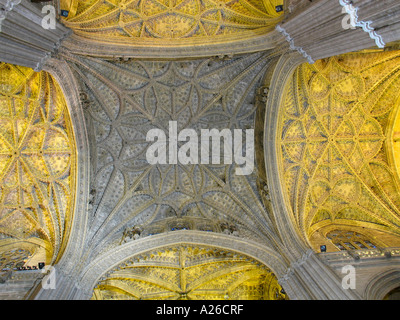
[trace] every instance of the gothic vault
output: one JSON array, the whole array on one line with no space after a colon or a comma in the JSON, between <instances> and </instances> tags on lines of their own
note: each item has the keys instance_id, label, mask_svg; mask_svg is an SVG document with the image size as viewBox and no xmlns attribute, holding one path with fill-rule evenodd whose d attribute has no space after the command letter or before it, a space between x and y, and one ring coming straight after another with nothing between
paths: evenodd
<instances>
[{"instance_id":1,"label":"gothic vault","mask_svg":"<svg viewBox=\"0 0 400 320\"><path fill-rule=\"evenodd\" d=\"M396 299L400 281L400 16L400 4L394 0L380 1L379 7L370 1L296 0L66 0L35 3L25 0L0 0L0 278L1 299L267 300L328 299ZM191 128L200 137L202 131L254 132L254 149L243 133L243 144L233 146L253 164L248 175L237 174L242 164L226 157L229 139L219 144L217 160L160 163L150 164L147 154L153 143L146 135L153 130L161 130L172 140L171 122L179 133ZM343 270L353 269L355 287L345 285ZM183 150L185 140L176 143Z\"/></svg>"}]
</instances>

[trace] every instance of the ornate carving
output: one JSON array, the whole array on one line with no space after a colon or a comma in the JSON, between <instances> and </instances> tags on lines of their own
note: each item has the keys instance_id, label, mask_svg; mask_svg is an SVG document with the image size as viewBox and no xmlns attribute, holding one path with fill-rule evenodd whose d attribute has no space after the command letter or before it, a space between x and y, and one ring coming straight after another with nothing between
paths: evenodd
<instances>
[{"instance_id":1,"label":"ornate carving","mask_svg":"<svg viewBox=\"0 0 400 320\"><path fill-rule=\"evenodd\" d=\"M265 104L267 101L269 92L269 88L267 87L261 87L257 89L257 94L256 99L261 102Z\"/></svg>"},{"instance_id":2,"label":"ornate carving","mask_svg":"<svg viewBox=\"0 0 400 320\"><path fill-rule=\"evenodd\" d=\"M371 21L360 21L358 15L358 8L353 7L352 2L353 1L347 0L339 0L340 5L341 5L350 16L353 22L355 27L361 27L364 31L368 33L371 39L375 40L376 45L380 48L384 48L386 44L385 43L380 35L376 32L372 26L370 26L374 23Z\"/></svg>"},{"instance_id":3,"label":"ornate carving","mask_svg":"<svg viewBox=\"0 0 400 320\"><path fill-rule=\"evenodd\" d=\"M208 232L216 232L234 236L240 236L239 229L235 224L222 221L216 221L204 218L192 216L185 216L179 218L175 217L171 217L155 221L145 228L139 226L135 226L130 228L126 228L123 233L120 244L126 243L127 241L136 240L142 237L149 236L166 232L184 230L196 230Z\"/></svg>"},{"instance_id":4,"label":"ornate carving","mask_svg":"<svg viewBox=\"0 0 400 320\"><path fill-rule=\"evenodd\" d=\"M139 238L142 232L142 228L138 226L133 226L135 227L125 229L125 230L123 233L123 235L120 244L125 243L128 241L133 240L135 240Z\"/></svg>"},{"instance_id":5,"label":"ornate carving","mask_svg":"<svg viewBox=\"0 0 400 320\"><path fill-rule=\"evenodd\" d=\"M170 1L160 0L130 1L125 0L113 1L92 0L78 3L76 15L72 13L65 21L66 26L72 28L76 33L85 37L101 39L121 39L144 38L161 40L168 39L184 39L196 37L222 37L227 35L238 34L251 30L272 28L280 19L281 13L276 12L275 7L276 1L250 1L209 0L197 1L190 0Z\"/></svg>"}]
</instances>

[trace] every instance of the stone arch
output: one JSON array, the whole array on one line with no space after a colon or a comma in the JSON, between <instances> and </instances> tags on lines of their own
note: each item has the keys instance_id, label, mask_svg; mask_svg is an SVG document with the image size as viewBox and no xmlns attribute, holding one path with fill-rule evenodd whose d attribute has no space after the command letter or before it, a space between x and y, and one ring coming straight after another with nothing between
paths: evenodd
<instances>
[{"instance_id":1,"label":"stone arch","mask_svg":"<svg viewBox=\"0 0 400 320\"><path fill-rule=\"evenodd\" d=\"M307 240L302 238L301 234L297 229L296 223L290 214L289 210L288 201L285 197L286 195L283 188L283 178L279 175L280 169L279 156L276 142L278 132L279 110L284 94L286 85L296 68L307 60L295 52L288 52L275 61L275 66L265 75L264 82L264 86L269 90L264 102L265 111L262 115L262 119L258 121L263 123L262 141L263 151L256 154L260 156L258 160L262 162L265 173L264 191L260 191L264 196L264 201L267 192L267 202L269 202L273 214L277 229L281 236L282 240L293 254L299 258L307 249Z\"/></svg>"},{"instance_id":2,"label":"stone arch","mask_svg":"<svg viewBox=\"0 0 400 320\"><path fill-rule=\"evenodd\" d=\"M279 35L274 27L283 19L284 14L276 9L275 5L282 5L285 1L273 0L266 0L255 2L243 1L239 3L228 1L206 1L204 6L197 2L182 1L169 8L160 2L141 4L137 2L124 3L122 1L112 5L101 1L93 0L82 3L74 1L62 1L62 8L70 10L69 16L62 18L65 25L73 30L74 34L62 45L77 53L89 53L94 56L102 56L127 58L131 57L156 58L181 58L219 56L223 53L236 54L272 49L279 43ZM215 13L224 15L226 22L218 24ZM171 19L177 20L172 28L167 22ZM105 24L109 25L105 29L101 26Z\"/></svg>"},{"instance_id":3,"label":"stone arch","mask_svg":"<svg viewBox=\"0 0 400 320\"><path fill-rule=\"evenodd\" d=\"M377 275L369 282L364 291L364 296L366 300L383 300L385 296L393 290L400 286L400 271L396 269L390 269L385 272L381 273Z\"/></svg>"},{"instance_id":4,"label":"stone arch","mask_svg":"<svg viewBox=\"0 0 400 320\"><path fill-rule=\"evenodd\" d=\"M74 216L71 222L71 230L69 235L69 239L73 238L76 241L68 241L65 248L64 253L57 263L62 264L66 272L72 265L75 258L80 255L82 248L79 244L84 236L86 223L86 215L89 193L89 169L89 149L86 126L82 110L82 102L76 80L67 64L64 60L55 58L50 58L43 67L43 70L51 74L59 85L63 93L68 108L75 137L76 151L76 193L74 207Z\"/></svg>"},{"instance_id":5,"label":"stone arch","mask_svg":"<svg viewBox=\"0 0 400 320\"><path fill-rule=\"evenodd\" d=\"M0 67L2 75L0 95L2 102L2 112L1 117L2 129L0 134L1 146L1 205L0 247L5 248L12 246L21 250L29 249L29 263L38 262L54 263L61 257L67 244L74 213L75 192L76 146L72 122L64 95L59 85L60 81L45 71L36 71L30 68L1 62Z\"/></svg>"},{"instance_id":6,"label":"stone arch","mask_svg":"<svg viewBox=\"0 0 400 320\"><path fill-rule=\"evenodd\" d=\"M398 190L395 173L385 152L387 139L386 132L391 123L380 120L389 118L396 106L399 78L392 72L399 57L397 52L359 52L316 61L313 65L303 64L296 69L286 85L281 97L277 98L275 104L280 106L278 124L274 126L277 130L273 140L276 144L277 164L285 204L293 222L308 246L318 247L317 243L310 241L311 236L317 231L330 225L341 225L376 230L377 236L389 242L389 246L395 246L390 233L398 235ZM371 65L382 67L378 75L386 80L368 82ZM379 100L374 97L373 83L380 91ZM390 205L383 205L383 199L389 199ZM389 95L389 100L382 100Z\"/></svg>"},{"instance_id":7,"label":"stone arch","mask_svg":"<svg viewBox=\"0 0 400 320\"><path fill-rule=\"evenodd\" d=\"M184 244L191 245L201 245L218 249L225 250L237 253L255 260L269 268L274 275L279 279L285 272L287 268L286 262L281 255L271 248L265 247L261 247L253 241L238 238L222 234L211 234L204 232L183 230L159 234L129 242L99 256L90 263L82 272L82 277L79 282L80 282L81 293L75 293L72 298L89 299L92 295L94 288L103 275L125 261L134 256L165 247Z\"/></svg>"}]
</instances>

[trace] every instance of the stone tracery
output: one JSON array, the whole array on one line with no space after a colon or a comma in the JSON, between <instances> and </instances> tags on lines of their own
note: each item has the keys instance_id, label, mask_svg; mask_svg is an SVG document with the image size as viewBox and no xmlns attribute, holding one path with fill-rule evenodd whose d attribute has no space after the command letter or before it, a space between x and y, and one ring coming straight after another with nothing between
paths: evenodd
<instances>
[{"instance_id":1,"label":"stone tracery","mask_svg":"<svg viewBox=\"0 0 400 320\"><path fill-rule=\"evenodd\" d=\"M63 38L53 35L58 44L38 64L53 72L66 94L74 125L84 110L85 117L76 128L79 145L77 220L65 215L65 221L75 223L67 252L59 264L63 288L56 293L57 297L91 297L94 280L109 266L145 249L153 253L138 257L157 269L160 256L164 258L172 252L195 257L199 249L188 248L156 250L164 240L179 245L186 242L238 250L242 255L249 254L278 271L279 280L294 297L357 297L351 293L342 292L335 277L325 267L302 240L307 237L315 250L318 242L312 237L320 232L326 239L334 232L357 235L362 234L380 248L387 246L398 232L398 124L396 94L398 90L398 56L395 52L342 56L320 61L313 66L301 66L290 81L285 105L274 104L292 67L300 61L273 27L282 17L273 8L281 1L236 0L230 1L205 0L71 1L60 1L72 4L69 17L63 20L75 33L57 50ZM233 165L149 166L144 156L148 145L144 136L150 128L166 129L169 120L178 120L180 128L190 127L249 128L278 113L284 107L281 140L258 137L259 147L278 144L284 163L281 173L286 180L290 202L276 205L281 186L270 184L277 172L255 172L251 177L236 177ZM367 48L370 38L345 46L342 39L357 39L356 32L346 37L340 27L339 6L332 1L296 1L284 3L289 13L306 7L299 19L286 16L278 30L288 30L290 48L307 58L331 56L333 51ZM168 293L147 285L151 282L165 283L154 273L151 278L136 274L129 262L106 276L95 291L96 298L119 298L130 292L134 298L142 297L204 298L205 292L188 292L180 282ZM7 266L16 265L36 254L38 247L46 249L49 257L60 257L69 231L55 235L51 222L41 224L55 240L50 244L42 235L21 224L21 233L28 231L28 238L0 233L1 258ZM241 258L221 265L227 278L206 282L213 293L207 297L225 297L217 290L240 274L246 276ZM364 240L362 244L370 250L357 254L340 252L341 261L363 257L390 257L398 255L398 250L375 251ZM262 294L262 279L256 277L255 281L244 286L240 294L229 297L267 298L272 296ZM298 238L297 230L287 230L286 207L295 212L291 217L303 234ZM387 32L395 23L377 26L386 40L395 38ZM46 181L49 193L56 194L60 181ZM70 171L63 177L73 182L73 158L58 165L70 164ZM16 164L27 153L14 148L12 157ZM387 0L388 8L395 17L396 1ZM305 12L317 13L309 24L304 18ZM329 19L317 36L309 33ZM260 81L264 77L280 80L273 85ZM317 12L323 4L336 12ZM53 88L53 79L44 73L43 79ZM279 289L273 278L273 295L279 297ZM58 149L66 158L73 157L73 152ZM369 2L362 4L360 13L371 8ZM145 282L140 294L132 288ZM175 263L173 270L185 268L185 264ZM91 180L89 189L82 181L89 176ZM212 257L220 256L220 249L213 249ZM73 203L73 191L70 197L57 196ZM57 204L54 200L53 207L57 223ZM69 228L61 217L59 226ZM57 89L52 92L61 97L61 92ZM184 278L188 275L186 270L179 275ZM38 296L49 297L44 290ZM41 210L49 204L43 200ZM375 242L381 234L383 242ZM198 274L208 271L197 268ZM326 45L332 37L333 46ZM267 104L271 110L261 110Z\"/></svg>"},{"instance_id":2,"label":"stone tracery","mask_svg":"<svg viewBox=\"0 0 400 320\"><path fill-rule=\"evenodd\" d=\"M164 0L140 0L128 1L124 0L108 1L91 0L76 4L76 13L74 12L65 20L65 24L74 30L76 34L91 38L104 39L144 38L161 40L170 39L180 39L196 37L210 37L231 35L257 29L267 29L273 27L279 20L281 14L276 12L275 6L283 3L278 0L258 1L248 0L244 1L212 0L195 1L183 0L176 1Z\"/></svg>"}]
</instances>

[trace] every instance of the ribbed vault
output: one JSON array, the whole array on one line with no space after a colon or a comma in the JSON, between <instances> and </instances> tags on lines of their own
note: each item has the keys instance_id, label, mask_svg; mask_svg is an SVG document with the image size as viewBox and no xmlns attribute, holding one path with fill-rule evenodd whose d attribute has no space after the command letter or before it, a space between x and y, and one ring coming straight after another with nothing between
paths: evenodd
<instances>
[{"instance_id":1,"label":"ribbed vault","mask_svg":"<svg viewBox=\"0 0 400 320\"><path fill-rule=\"evenodd\" d=\"M250 175L236 175L237 163L224 163L222 151L220 164L181 164L150 164L146 156L146 151L152 143L146 140L147 131L157 127L168 134L170 121L177 121L178 132L185 128L195 129L200 135L200 129L240 129L244 130L254 128L255 106L255 94L268 65L268 53L257 53L230 59L204 59L181 61L114 61L84 57L64 55L79 82L90 137L92 170L88 227L85 235L89 246L88 255L92 256L136 238L158 233L183 229L222 232L249 239L261 239L273 246L278 245L269 216L262 203L256 184L256 167ZM243 149L246 143L243 135Z\"/></svg>"},{"instance_id":2,"label":"ribbed vault","mask_svg":"<svg viewBox=\"0 0 400 320\"><path fill-rule=\"evenodd\" d=\"M98 0L88 1L64 1L64 7L70 10L70 15L64 21L65 25L73 29L76 34L88 38L109 41L117 41L126 40L134 42L139 38L149 40L148 44L159 42L168 45L168 39L185 39L200 38L204 43L210 38L218 38L223 42L225 37L233 41L232 35L239 36L248 36L255 33L266 32L273 29L280 19L281 13L276 12L275 6L284 4L282 0L265 0L261 1L249 0L149 0L112 0L108 1Z\"/></svg>"},{"instance_id":3,"label":"ribbed vault","mask_svg":"<svg viewBox=\"0 0 400 320\"><path fill-rule=\"evenodd\" d=\"M399 72L400 55L398 51L392 52L372 52L354 53L318 61L313 65L305 64L297 68L287 87L281 110L278 145L280 153L282 175L286 189L286 197L295 222L307 238L315 245L326 243L325 237L328 232L336 229L357 231L379 241L382 246L397 245L398 241L394 236L399 236L400 212L399 179L393 142L397 146L395 118L399 108L400 70Z\"/></svg>"},{"instance_id":4,"label":"ribbed vault","mask_svg":"<svg viewBox=\"0 0 400 320\"><path fill-rule=\"evenodd\" d=\"M60 257L67 243L73 215L75 192L76 151L73 132L67 106L60 88L51 75L45 72L38 73L28 68L1 63L0 68L0 203L0 251L4 251L2 261L8 261L1 267L12 268L23 263L37 255L34 259L42 259L42 262L50 263ZM12 253L17 254L13 264L5 258Z\"/></svg>"}]
</instances>

